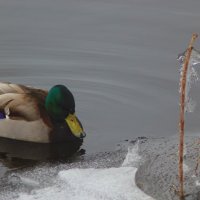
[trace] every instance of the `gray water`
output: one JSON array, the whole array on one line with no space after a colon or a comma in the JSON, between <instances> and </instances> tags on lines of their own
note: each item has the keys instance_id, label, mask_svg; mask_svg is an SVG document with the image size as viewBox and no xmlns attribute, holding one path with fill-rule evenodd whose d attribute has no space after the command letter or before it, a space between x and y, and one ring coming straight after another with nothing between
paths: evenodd
<instances>
[{"instance_id":1,"label":"gray water","mask_svg":"<svg viewBox=\"0 0 200 200\"><path fill-rule=\"evenodd\" d=\"M172 1L142 0L58 0L0 0L0 80L30 85L35 87L48 88L56 84L64 84L70 88L75 97L77 114L81 120L87 133L83 148L90 153L114 150L115 145L127 139L131 139L141 136L150 136L159 137L178 134L178 120L179 110L178 106L179 96L178 92L179 72L179 67L176 59L178 54L185 50L193 32L200 33L200 0L178 0ZM200 106L197 102L195 113L189 115L187 122L187 131L196 135L200 129L199 120ZM197 87L196 100L200 100L199 87ZM199 39L195 48L200 48Z\"/></svg>"}]
</instances>

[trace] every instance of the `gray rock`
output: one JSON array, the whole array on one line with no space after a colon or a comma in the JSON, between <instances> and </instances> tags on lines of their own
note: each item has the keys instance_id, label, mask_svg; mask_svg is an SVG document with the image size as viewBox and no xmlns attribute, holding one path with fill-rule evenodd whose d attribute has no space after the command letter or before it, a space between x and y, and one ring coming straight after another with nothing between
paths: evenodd
<instances>
[{"instance_id":1,"label":"gray rock","mask_svg":"<svg viewBox=\"0 0 200 200\"><path fill-rule=\"evenodd\" d=\"M179 199L177 194L179 182L178 179L178 145L179 141L178 137L168 137L170 138L150 139L140 139L139 146L139 155L143 156L143 161L140 166L136 174L136 183L139 188L149 195L158 200L169 200L173 199L174 200ZM185 183L184 188L186 196L184 200L200 200L200 139L197 137L186 137L185 140L184 166L184 171Z\"/></svg>"}]
</instances>

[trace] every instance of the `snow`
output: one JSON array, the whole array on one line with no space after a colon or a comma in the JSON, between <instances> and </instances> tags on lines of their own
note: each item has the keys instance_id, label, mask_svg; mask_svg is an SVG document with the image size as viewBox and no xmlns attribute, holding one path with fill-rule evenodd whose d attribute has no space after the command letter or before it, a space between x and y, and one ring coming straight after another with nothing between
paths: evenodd
<instances>
[{"instance_id":1,"label":"snow","mask_svg":"<svg viewBox=\"0 0 200 200\"><path fill-rule=\"evenodd\" d=\"M141 159L137 153L138 148L138 144L137 144L129 148L127 155L124 161L120 167L102 168L97 169L95 168L88 168L84 169L80 168L74 168L66 170L62 170L58 173L57 178L53 186L48 187L40 189L34 189L30 194L24 193L20 193L18 200L57 200L64 200L68 199L73 200L133 200L153 200L152 198L142 192L136 185L135 180L135 176L137 169L135 166L139 161Z\"/></svg>"}]
</instances>

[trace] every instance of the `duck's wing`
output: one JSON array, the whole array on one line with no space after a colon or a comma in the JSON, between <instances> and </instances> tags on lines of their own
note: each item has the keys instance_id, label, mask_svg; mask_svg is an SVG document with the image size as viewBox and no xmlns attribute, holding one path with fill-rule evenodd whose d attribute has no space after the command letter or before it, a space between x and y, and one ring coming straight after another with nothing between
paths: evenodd
<instances>
[{"instance_id":1,"label":"duck's wing","mask_svg":"<svg viewBox=\"0 0 200 200\"><path fill-rule=\"evenodd\" d=\"M38 119L42 117L40 116L46 115L46 112L44 106L45 100L47 93L47 91L30 87L28 87L23 85L8 83L0 83L0 112L4 113L7 117L11 119L20 120L33 121Z\"/></svg>"},{"instance_id":2,"label":"duck's wing","mask_svg":"<svg viewBox=\"0 0 200 200\"><path fill-rule=\"evenodd\" d=\"M9 83L10 82L0 82L0 96L1 94L14 93L20 94L22 93L26 93L28 92L27 87L22 85Z\"/></svg>"},{"instance_id":3,"label":"duck's wing","mask_svg":"<svg viewBox=\"0 0 200 200\"><path fill-rule=\"evenodd\" d=\"M15 84L7 83L0 83L0 111L1 115L0 120L0 137L3 137L20 140L33 142L46 143L50 142L50 137L49 135L52 129L51 122L46 112L44 104L47 93L47 91L43 90Z\"/></svg>"},{"instance_id":4,"label":"duck's wing","mask_svg":"<svg viewBox=\"0 0 200 200\"><path fill-rule=\"evenodd\" d=\"M46 90L38 89L33 87L27 86L20 84L15 84L8 82L0 82L0 96L1 94L14 93L20 94L27 93L25 94L33 92L35 91L35 92L39 91L44 92L44 93L46 96L47 92Z\"/></svg>"}]
</instances>

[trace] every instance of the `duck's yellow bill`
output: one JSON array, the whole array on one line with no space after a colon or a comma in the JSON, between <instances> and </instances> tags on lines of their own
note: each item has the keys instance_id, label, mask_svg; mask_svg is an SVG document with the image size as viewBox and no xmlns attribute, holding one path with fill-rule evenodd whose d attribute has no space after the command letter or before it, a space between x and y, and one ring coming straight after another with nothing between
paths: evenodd
<instances>
[{"instance_id":1,"label":"duck's yellow bill","mask_svg":"<svg viewBox=\"0 0 200 200\"><path fill-rule=\"evenodd\" d=\"M76 116L74 115L76 114L69 114L66 119L65 119L70 129L74 136L79 137L77 138L81 138L85 137L85 134L82 127L81 126Z\"/></svg>"}]
</instances>

